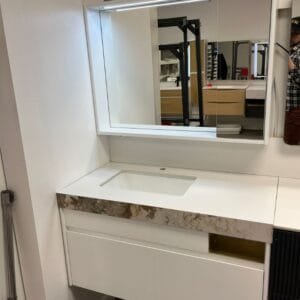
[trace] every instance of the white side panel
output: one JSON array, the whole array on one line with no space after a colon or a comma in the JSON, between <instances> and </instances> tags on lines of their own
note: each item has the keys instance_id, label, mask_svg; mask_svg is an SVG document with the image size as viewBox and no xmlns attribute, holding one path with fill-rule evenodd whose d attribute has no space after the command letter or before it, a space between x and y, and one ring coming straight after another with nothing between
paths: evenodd
<instances>
[{"instance_id":1,"label":"white side panel","mask_svg":"<svg viewBox=\"0 0 300 300\"><path fill-rule=\"evenodd\" d=\"M274 64L275 52L276 36L277 8L278 0L272 0L271 19L270 31L269 48L268 68L267 89L266 97L265 112L264 138L265 144L268 144L271 134L271 109L273 100L275 96L273 92L274 82Z\"/></svg>"},{"instance_id":2,"label":"white side panel","mask_svg":"<svg viewBox=\"0 0 300 300\"><path fill-rule=\"evenodd\" d=\"M108 14L105 13L101 14L101 25L104 54L107 87L111 124L113 127L120 123L133 124L155 124L155 104L153 63L152 30L152 9L144 9Z\"/></svg>"},{"instance_id":3,"label":"white side panel","mask_svg":"<svg viewBox=\"0 0 300 300\"><path fill-rule=\"evenodd\" d=\"M89 9L85 9L85 19L87 39L89 58L91 77L93 95L95 115L97 124L97 130L99 134L100 131L107 130L110 126L110 122L107 92L106 80L104 62L103 48L102 44L100 27L101 28L99 12L95 10Z\"/></svg>"},{"instance_id":4,"label":"white side panel","mask_svg":"<svg viewBox=\"0 0 300 300\"><path fill-rule=\"evenodd\" d=\"M278 228L300 232L300 200L299 202L300 196L300 180L293 179L289 178L280 178L279 183L276 209L274 225Z\"/></svg>"},{"instance_id":5,"label":"white side panel","mask_svg":"<svg viewBox=\"0 0 300 300\"><path fill-rule=\"evenodd\" d=\"M228 300L261 300L263 288L263 270L258 264L242 263L233 263L232 260L221 256L209 257L196 254L170 251L162 248L150 247L111 238L97 237L67 231L71 271L74 285L111 295L129 300L164 300L168 299L177 300L187 299Z\"/></svg>"}]
</instances>

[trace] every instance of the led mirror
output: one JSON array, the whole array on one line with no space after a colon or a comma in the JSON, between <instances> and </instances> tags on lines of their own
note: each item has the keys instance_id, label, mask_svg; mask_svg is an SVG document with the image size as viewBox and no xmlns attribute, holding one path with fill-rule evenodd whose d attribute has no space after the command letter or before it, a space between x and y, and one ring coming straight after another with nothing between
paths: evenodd
<instances>
[{"instance_id":1,"label":"led mirror","mask_svg":"<svg viewBox=\"0 0 300 300\"><path fill-rule=\"evenodd\" d=\"M246 0L213 0L190 3L172 4L161 6L134 7L130 6L117 8L113 6L114 1L109 9L100 10L103 53L105 68L110 123L112 128L169 128L173 130L187 129L196 131L205 128L216 129L217 137L224 138L262 140L264 136L269 50L269 41L271 6L271 0L250 1Z\"/></svg>"}]
</instances>

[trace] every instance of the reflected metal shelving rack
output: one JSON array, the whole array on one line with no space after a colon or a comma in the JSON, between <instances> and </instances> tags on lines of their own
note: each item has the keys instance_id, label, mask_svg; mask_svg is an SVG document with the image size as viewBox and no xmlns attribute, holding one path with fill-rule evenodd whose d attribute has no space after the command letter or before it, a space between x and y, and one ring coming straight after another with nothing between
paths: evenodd
<instances>
[{"instance_id":1,"label":"reflected metal shelving rack","mask_svg":"<svg viewBox=\"0 0 300 300\"><path fill-rule=\"evenodd\" d=\"M169 50L175 57L179 59L180 63L180 74L182 94L183 120L179 122L183 122L184 126L190 126L190 121L198 121L200 126L204 126L203 113L202 71L201 58L201 48L200 44L201 40L201 27L200 20L197 19L193 20L188 20L187 17L178 17L172 18L158 19L158 28L174 27L178 27L183 33L183 42L176 44L159 45L159 50ZM195 36L196 46L197 77L198 95L198 102L199 118L197 119L190 119L189 94L189 87L188 64L188 31L192 32Z\"/></svg>"}]
</instances>

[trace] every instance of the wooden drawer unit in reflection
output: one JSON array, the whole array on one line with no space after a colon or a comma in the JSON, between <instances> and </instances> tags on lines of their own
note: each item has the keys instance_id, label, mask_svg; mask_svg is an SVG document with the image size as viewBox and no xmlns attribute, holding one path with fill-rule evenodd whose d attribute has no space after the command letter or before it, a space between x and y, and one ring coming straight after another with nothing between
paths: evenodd
<instances>
[{"instance_id":1,"label":"wooden drawer unit in reflection","mask_svg":"<svg viewBox=\"0 0 300 300\"><path fill-rule=\"evenodd\" d=\"M229 89L231 90L223 89L203 89L203 106L205 115L219 115L226 116L230 115L235 116L245 116L245 105L246 91L243 89Z\"/></svg>"}]
</instances>

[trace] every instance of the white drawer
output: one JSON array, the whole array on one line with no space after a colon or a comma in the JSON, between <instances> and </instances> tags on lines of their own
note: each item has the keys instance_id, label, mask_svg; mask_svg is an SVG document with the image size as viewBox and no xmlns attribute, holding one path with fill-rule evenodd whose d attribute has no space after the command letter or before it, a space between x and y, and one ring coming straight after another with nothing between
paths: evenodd
<instances>
[{"instance_id":1,"label":"white drawer","mask_svg":"<svg viewBox=\"0 0 300 300\"><path fill-rule=\"evenodd\" d=\"M103 215L65 209L63 212L66 228L71 230L88 232L88 234L95 234L100 233L113 236L130 239L138 241L164 245L166 246L205 253L208 253L209 243L209 238L207 233L189 230L185 230L169 226L152 224L148 222L134 221L120 218L116 218Z\"/></svg>"},{"instance_id":2,"label":"white drawer","mask_svg":"<svg viewBox=\"0 0 300 300\"><path fill-rule=\"evenodd\" d=\"M147 246L130 241L117 238L98 235L94 236L77 232L67 231L66 236L72 285L81 287L128 300L192 300L196 299L211 300L262 300L263 286L263 265L256 263L210 254L200 254L196 252L180 251L172 251L163 247Z\"/></svg>"}]
</instances>

